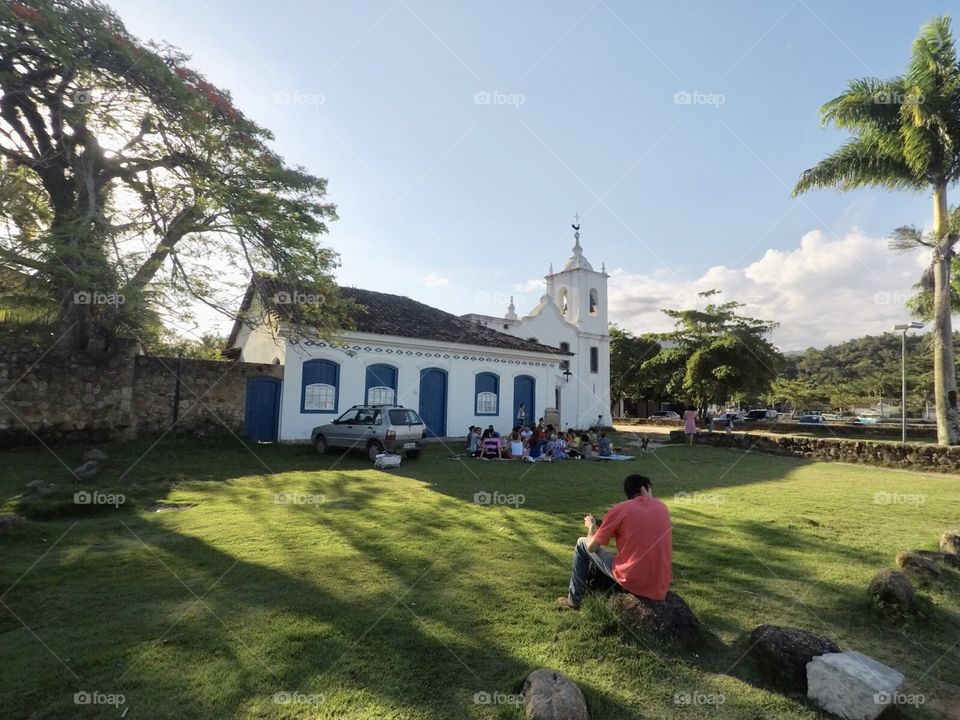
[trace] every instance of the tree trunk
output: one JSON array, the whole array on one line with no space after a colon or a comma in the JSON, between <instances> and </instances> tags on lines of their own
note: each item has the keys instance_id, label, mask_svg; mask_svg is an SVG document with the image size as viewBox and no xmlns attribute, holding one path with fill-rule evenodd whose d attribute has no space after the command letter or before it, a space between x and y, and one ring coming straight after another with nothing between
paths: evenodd
<instances>
[{"instance_id":1,"label":"tree trunk","mask_svg":"<svg viewBox=\"0 0 960 720\"><path fill-rule=\"evenodd\" d=\"M938 443L942 445L960 445L960 427L958 423L956 374L954 360L950 298L950 276L953 251L952 244L947 228L946 185L937 185L934 190L934 221L933 232L938 241L933 256L934 294L932 339L933 343L934 379Z\"/></svg>"}]
</instances>

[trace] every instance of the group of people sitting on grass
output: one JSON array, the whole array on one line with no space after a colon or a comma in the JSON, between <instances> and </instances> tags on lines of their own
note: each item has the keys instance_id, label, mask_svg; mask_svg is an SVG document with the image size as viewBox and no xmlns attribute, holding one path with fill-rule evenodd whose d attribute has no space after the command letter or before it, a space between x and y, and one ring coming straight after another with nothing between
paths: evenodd
<instances>
[{"instance_id":1,"label":"group of people sitting on grass","mask_svg":"<svg viewBox=\"0 0 960 720\"><path fill-rule=\"evenodd\" d=\"M515 425L505 438L490 425L485 429L471 425L466 436L466 452L472 457L484 460L512 460L530 462L547 462L596 457L610 457L613 453L613 445L604 432L577 432L571 427L564 433L558 432L551 423L544 426L542 419L536 426Z\"/></svg>"}]
</instances>

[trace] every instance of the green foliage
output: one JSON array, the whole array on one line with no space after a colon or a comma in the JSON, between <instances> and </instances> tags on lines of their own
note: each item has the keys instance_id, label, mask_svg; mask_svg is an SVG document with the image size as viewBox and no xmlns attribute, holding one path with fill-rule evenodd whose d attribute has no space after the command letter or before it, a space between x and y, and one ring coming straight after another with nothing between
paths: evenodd
<instances>
[{"instance_id":1,"label":"green foliage","mask_svg":"<svg viewBox=\"0 0 960 720\"><path fill-rule=\"evenodd\" d=\"M328 332L343 320L331 274L337 256L317 242L337 214L326 200L326 181L301 168L289 166L270 149L271 133L244 116L227 93L189 67L187 57L173 48L142 42L130 34L109 7L91 0L24 0L0 5L0 155L8 168L0 181L0 265L2 269L28 275L54 308L60 327L72 329L77 344L84 345L96 337L138 331L149 310L182 319L190 302L202 302L230 316L235 311L237 288L226 279L229 273L241 284L259 270L290 285L301 283L324 295L325 305L301 308L303 326ZM76 303L76 292L91 291L123 297L123 303Z\"/></svg>"},{"instance_id":2,"label":"green foliage","mask_svg":"<svg viewBox=\"0 0 960 720\"><path fill-rule=\"evenodd\" d=\"M737 315L740 303L730 301L722 303L710 303L702 310L681 310L667 309L662 311L675 321L675 331L656 335L664 347L658 354L643 363L642 368L645 378L653 382L659 390L678 398L686 398L703 410L712 402L722 402L737 394L750 397L765 396L781 364L782 356L766 337L778 323ZM704 297L716 296L719 291L708 291L700 294Z\"/></svg>"},{"instance_id":3,"label":"green foliage","mask_svg":"<svg viewBox=\"0 0 960 720\"><path fill-rule=\"evenodd\" d=\"M788 402L795 410L810 407L847 408L854 404L876 407L879 402L891 399L898 404L901 390L901 336L893 333L874 336L867 336L819 349L810 348L800 355L790 355L785 358L782 380L777 383L778 400ZM906 335L908 409L915 412L933 400L933 385L931 335ZM954 346L960 349L960 333L954 335ZM792 398L787 389L791 389L796 393ZM801 386L809 392L800 392Z\"/></svg>"},{"instance_id":4,"label":"green foliage","mask_svg":"<svg viewBox=\"0 0 960 720\"><path fill-rule=\"evenodd\" d=\"M610 372L611 402L615 403L622 398L644 396L651 386L648 378L642 370L644 362L657 354L661 348L655 340L646 336L637 337L611 323L610 330Z\"/></svg>"}]
</instances>

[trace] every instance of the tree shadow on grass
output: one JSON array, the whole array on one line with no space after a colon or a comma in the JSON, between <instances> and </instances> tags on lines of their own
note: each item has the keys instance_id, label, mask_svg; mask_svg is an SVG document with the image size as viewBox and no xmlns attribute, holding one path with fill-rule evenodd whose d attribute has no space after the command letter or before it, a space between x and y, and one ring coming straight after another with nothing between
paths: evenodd
<instances>
[{"instance_id":1,"label":"tree shadow on grass","mask_svg":"<svg viewBox=\"0 0 960 720\"><path fill-rule=\"evenodd\" d=\"M301 713L303 707L278 705L271 700L278 691L325 698L311 713L338 718L368 706L369 718L401 707L411 717L465 717L475 713L474 692L508 691L507 683L534 668L485 638L477 605L451 602L445 591L450 572L435 573L429 545L443 543L444 528L437 524L424 530L421 518L386 515L374 503L383 489L364 487L364 477L342 471L320 483L308 479L296 491L348 499L345 505L292 504L281 519L271 496L291 490L287 481L266 476L259 491L225 476L215 501L233 509L244 505L247 520L219 525L213 517L201 531L214 542L178 530L180 517L131 513L85 520L42 565L28 575L7 598L15 611L81 678L75 681L18 622L7 633L9 657L25 658L17 677L4 686L4 707L26 711L17 698L42 698L40 717L83 716L88 709L72 705L73 693L87 688L122 693L140 717L234 717L247 713L270 718ZM398 524L415 542L412 548L390 543L351 520L380 513L372 522ZM630 710L585 684L587 695L606 710L596 717L634 717ZM274 567L275 557L257 561L258 545L278 548L288 559L282 572ZM311 553L311 544L331 543L336 552ZM46 531L63 532L68 522L41 523ZM13 573L3 573L4 588L16 581ZM166 486L157 485L156 500L166 499ZM45 590L52 582L59 587L54 597ZM10 546L27 545L29 533ZM182 528L196 533L188 521Z\"/></svg>"}]
</instances>

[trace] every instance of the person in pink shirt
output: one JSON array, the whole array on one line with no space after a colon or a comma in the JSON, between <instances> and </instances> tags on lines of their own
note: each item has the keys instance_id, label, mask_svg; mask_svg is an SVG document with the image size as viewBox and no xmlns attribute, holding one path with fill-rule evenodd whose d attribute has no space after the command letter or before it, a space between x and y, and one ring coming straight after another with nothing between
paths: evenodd
<instances>
[{"instance_id":1,"label":"person in pink shirt","mask_svg":"<svg viewBox=\"0 0 960 720\"><path fill-rule=\"evenodd\" d=\"M624 490L627 500L613 506L599 523L589 514L583 519L588 535L578 539L573 556L571 578L567 595L558 598L557 603L561 609L578 610L585 594L594 589L590 580L591 568L629 593L652 600L663 600L672 582L672 526L667 506L653 497L650 478L633 473L624 479ZM616 539L616 555L602 547Z\"/></svg>"}]
</instances>

